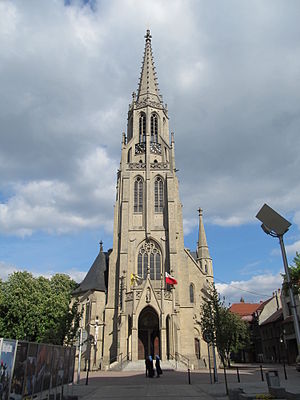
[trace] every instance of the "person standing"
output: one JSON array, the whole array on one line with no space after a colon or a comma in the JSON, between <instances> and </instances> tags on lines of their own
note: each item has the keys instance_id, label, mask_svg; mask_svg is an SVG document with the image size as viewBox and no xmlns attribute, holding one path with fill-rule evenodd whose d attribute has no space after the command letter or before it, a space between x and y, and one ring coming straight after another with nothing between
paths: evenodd
<instances>
[{"instance_id":1,"label":"person standing","mask_svg":"<svg viewBox=\"0 0 300 400\"><path fill-rule=\"evenodd\" d=\"M146 369L146 377L149 377L150 363L149 357L146 357L145 361Z\"/></svg>"},{"instance_id":2,"label":"person standing","mask_svg":"<svg viewBox=\"0 0 300 400\"><path fill-rule=\"evenodd\" d=\"M151 354L149 357L149 375L147 375L151 378L153 378L154 374L153 361Z\"/></svg>"},{"instance_id":3,"label":"person standing","mask_svg":"<svg viewBox=\"0 0 300 400\"><path fill-rule=\"evenodd\" d=\"M162 370L160 364L160 359L158 355L156 355L156 361L155 365L157 374L157 378L160 378L158 377L162 374Z\"/></svg>"}]
</instances>

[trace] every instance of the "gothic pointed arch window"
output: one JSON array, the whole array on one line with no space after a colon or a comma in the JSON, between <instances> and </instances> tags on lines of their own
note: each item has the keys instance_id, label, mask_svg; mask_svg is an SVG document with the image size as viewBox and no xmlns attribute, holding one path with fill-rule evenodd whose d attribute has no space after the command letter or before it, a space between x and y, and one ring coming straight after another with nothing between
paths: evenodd
<instances>
[{"instance_id":1,"label":"gothic pointed arch window","mask_svg":"<svg viewBox=\"0 0 300 400\"><path fill-rule=\"evenodd\" d=\"M154 198L155 212L160 213L164 212L163 211L164 202L163 183L163 179L159 176L157 177L156 178L154 184Z\"/></svg>"},{"instance_id":2,"label":"gothic pointed arch window","mask_svg":"<svg viewBox=\"0 0 300 400\"><path fill-rule=\"evenodd\" d=\"M140 113L139 122L139 143L145 143L146 141L146 114L143 112Z\"/></svg>"},{"instance_id":3,"label":"gothic pointed arch window","mask_svg":"<svg viewBox=\"0 0 300 400\"><path fill-rule=\"evenodd\" d=\"M135 179L134 184L134 212L137 213L142 213L143 211L143 196L144 198L143 191L144 185L143 178L140 176L139 176Z\"/></svg>"},{"instance_id":4,"label":"gothic pointed arch window","mask_svg":"<svg viewBox=\"0 0 300 400\"><path fill-rule=\"evenodd\" d=\"M190 302L190 303L194 303L195 302L194 291L194 287L193 283L191 283L189 288Z\"/></svg>"},{"instance_id":5,"label":"gothic pointed arch window","mask_svg":"<svg viewBox=\"0 0 300 400\"><path fill-rule=\"evenodd\" d=\"M137 271L138 275L144 279L146 279L148 270L149 267L150 280L161 280L162 260L161 253L159 247L154 242L150 241L151 242L144 242L140 248L138 252L137 265Z\"/></svg>"},{"instance_id":6,"label":"gothic pointed arch window","mask_svg":"<svg viewBox=\"0 0 300 400\"><path fill-rule=\"evenodd\" d=\"M151 143L157 143L158 141L158 115L156 113L152 113L151 116L151 136Z\"/></svg>"}]
</instances>

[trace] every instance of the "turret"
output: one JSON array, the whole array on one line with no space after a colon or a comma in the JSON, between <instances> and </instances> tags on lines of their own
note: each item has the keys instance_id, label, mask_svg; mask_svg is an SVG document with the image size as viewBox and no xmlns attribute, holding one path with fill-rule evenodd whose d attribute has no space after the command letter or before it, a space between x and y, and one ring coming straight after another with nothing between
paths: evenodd
<instances>
[{"instance_id":1,"label":"turret","mask_svg":"<svg viewBox=\"0 0 300 400\"><path fill-rule=\"evenodd\" d=\"M206 235L203 222L203 211L200 207L198 210L199 214L199 234L197 250L197 261L201 268L203 272L209 275L212 275L212 261L210 256L208 247L207 242Z\"/></svg>"}]
</instances>

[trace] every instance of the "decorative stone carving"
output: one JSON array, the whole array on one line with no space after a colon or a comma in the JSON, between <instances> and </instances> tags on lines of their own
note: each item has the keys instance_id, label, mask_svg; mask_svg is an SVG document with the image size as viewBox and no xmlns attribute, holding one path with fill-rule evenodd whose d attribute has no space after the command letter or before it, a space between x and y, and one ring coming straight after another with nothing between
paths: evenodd
<instances>
[{"instance_id":1,"label":"decorative stone carving","mask_svg":"<svg viewBox=\"0 0 300 400\"><path fill-rule=\"evenodd\" d=\"M163 109L165 107L159 102L152 101L148 99L143 99L136 103L136 109L141 108L146 106L149 105L155 108Z\"/></svg>"},{"instance_id":2,"label":"decorative stone carving","mask_svg":"<svg viewBox=\"0 0 300 400\"><path fill-rule=\"evenodd\" d=\"M169 291L165 291L164 294L164 298L167 300L172 300L171 292Z\"/></svg>"},{"instance_id":3,"label":"decorative stone carving","mask_svg":"<svg viewBox=\"0 0 300 400\"><path fill-rule=\"evenodd\" d=\"M151 301L151 292L149 286L146 291L146 303L150 303Z\"/></svg>"},{"instance_id":4,"label":"decorative stone carving","mask_svg":"<svg viewBox=\"0 0 300 400\"><path fill-rule=\"evenodd\" d=\"M133 292L130 292L126 293L126 301L132 301L133 299Z\"/></svg>"},{"instance_id":5,"label":"decorative stone carving","mask_svg":"<svg viewBox=\"0 0 300 400\"><path fill-rule=\"evenodd\" d=\"M155 162L157 163L153 162L155 163L151 163L150 166L151 169L157 169L159 170L164 169L168 169L169 165L168 167L168 163L163 162L161 163Z\"/></svg>"},{"instance_id":6,"label":"decorative stone carving","mask_svg":"<svg viewBox=\"0 0 300 400\"><path fill-rule=\"evenodd\" d=\"M129 163L129 168L132 169L145 169L146 165L147 164L143 163L137 162L139 163Z\"/></svg>"}]
</instances>

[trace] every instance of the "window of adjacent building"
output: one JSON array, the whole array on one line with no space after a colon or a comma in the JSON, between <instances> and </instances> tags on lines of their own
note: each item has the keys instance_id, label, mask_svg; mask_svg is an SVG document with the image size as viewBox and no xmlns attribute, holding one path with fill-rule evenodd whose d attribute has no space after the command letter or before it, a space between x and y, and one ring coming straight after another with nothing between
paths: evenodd
<instances>
[{"instance_id":1,"label":"window of adjacent building","mask_svg":"<svg viewBox=\"0 0 300 400\"><path fill-rule=\"evenodd\" d=\"M153 242L145 242L139 250L137 264L137 269L138 275L144 279L146 279L147 275L148 265L149 263L149 271L151 280L161 280L161 254L159 249L157 245Z\"/></svg>"},{"instance_id":2,"label":"window of adjacent building","mask_svg":"<svg viewBox=\"0 0 300 400\"><path fill-rule=\"evenodd\" d=\"M194 303L194 286L191 282L189 289L190 299L190 303Z\"/></svg>"},{"instance_id":3,"label":"window of adjacent building","mask_svg":"<svg viewBox=\"0 0 300 400\"><path fill-rule=\"evenodd\" d=\"M151 142L153 143L157 143L158 141L158 115L155 113L154 112L151 116Z\"/></svg>"},{"instance_id":4,"label":"window of adjacent building","mask_svg":"<svg viewBox=\"0 0 300 400\"><path fill-rule=\"evenodd\" d=\"M140 115L139 120L139 143L145 143L146 141L146 114L142 112Z\"/></svg>"},{"instance_id":5,"label":"window of adjacent building","mask_svg":"<svg viewBox=\"0 0 300 400\"><path fill-rule=\"evenodd\" d=\"M162 212L163 212L164 198L163 193L163 181L161 177L157 177L155 180L154 187L154 194L155 200L154 198L155 208L155 212L161 213Z\"/></svg>"},{"instance_id":6,"label":"window of adjacent building","mask_svg":"<svg viewBox=\"0 0 300 400\"><path fill-rule=\"evenodd\" d=\"M143 210L143 179L139 176L138 176L135 181L134 184L134 212L139 213L141 213Z\"/></svg>"}]
</instances>

